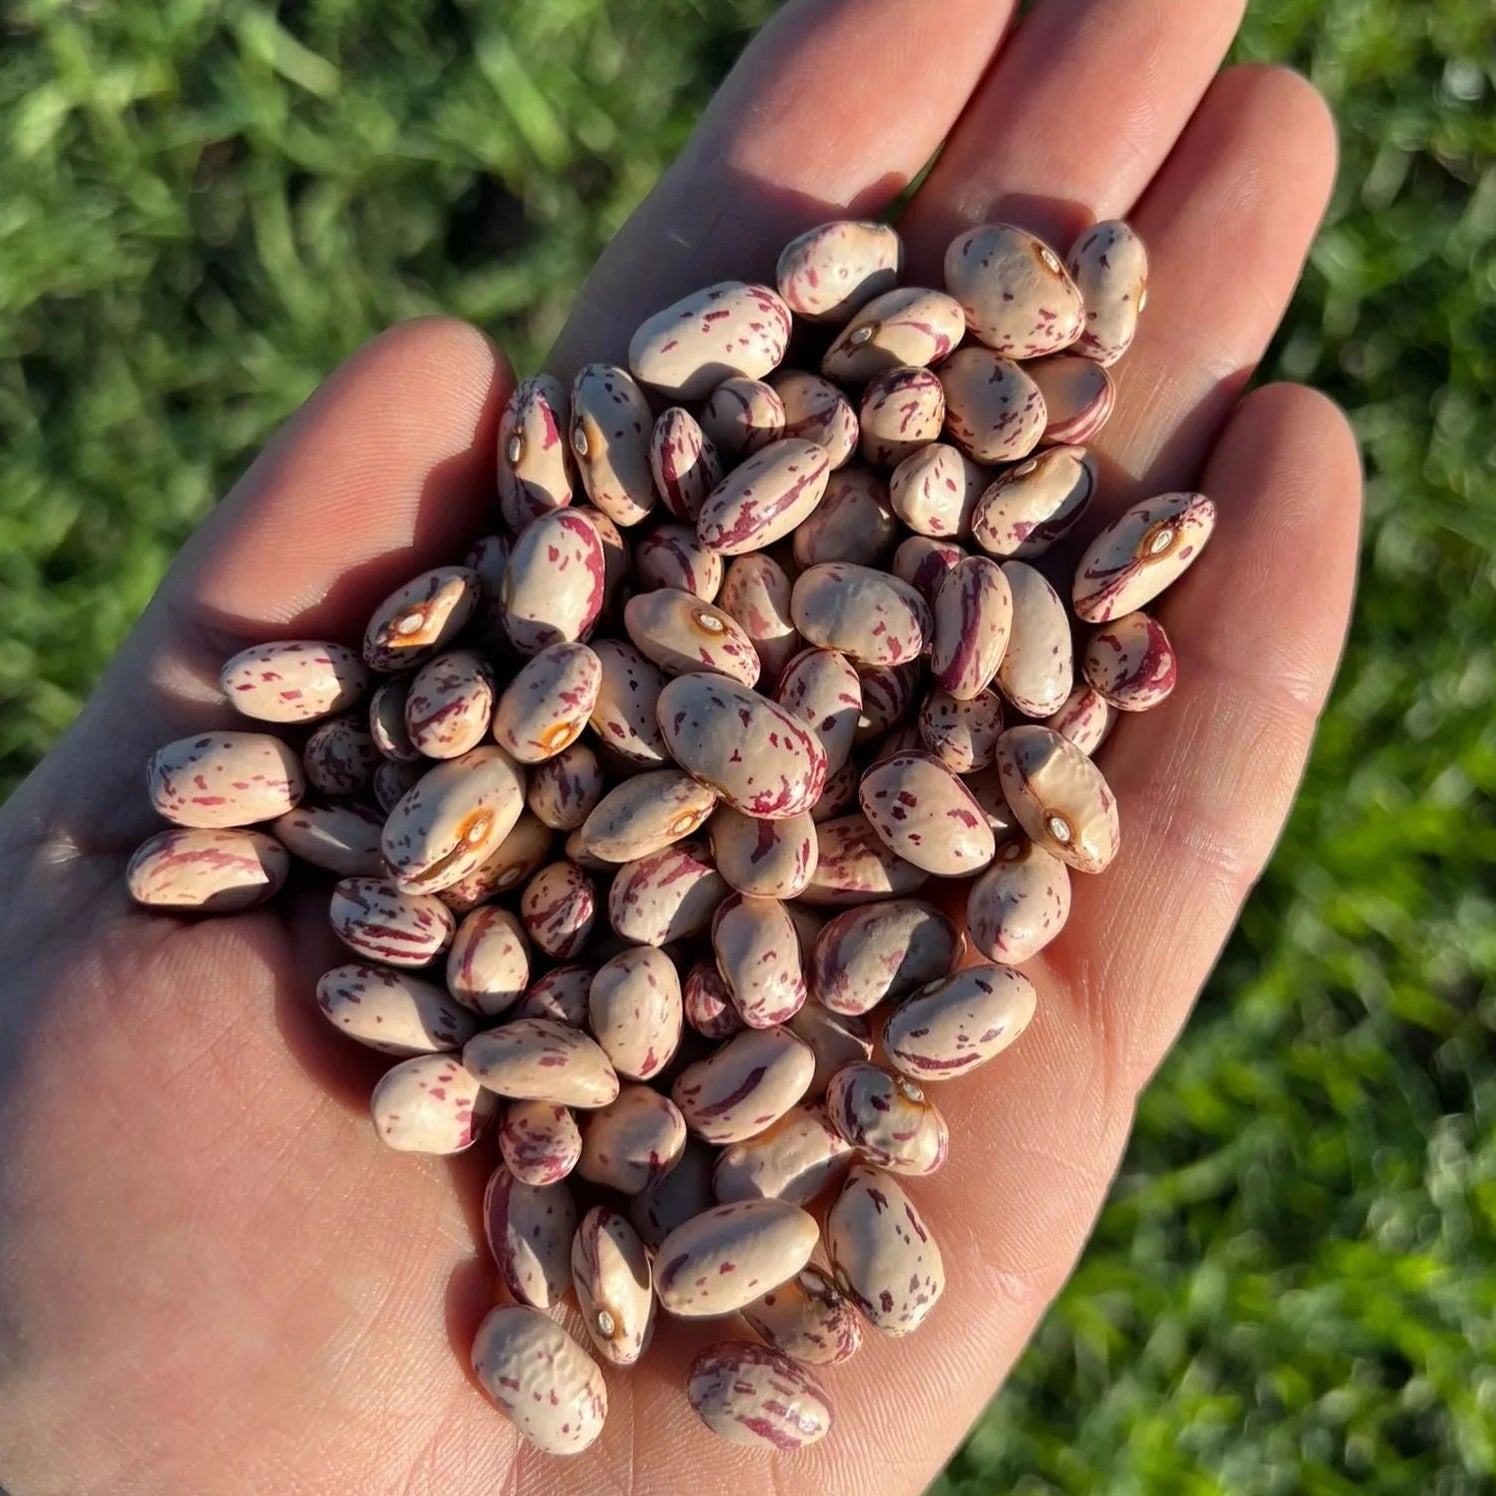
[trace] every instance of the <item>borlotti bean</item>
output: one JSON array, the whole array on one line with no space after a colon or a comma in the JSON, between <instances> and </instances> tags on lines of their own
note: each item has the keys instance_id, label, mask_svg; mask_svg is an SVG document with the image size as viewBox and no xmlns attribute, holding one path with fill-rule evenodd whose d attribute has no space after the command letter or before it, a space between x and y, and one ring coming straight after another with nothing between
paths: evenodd
<instances>
[{"instance_id":1,"label":"borlotti bean","mask_svg":"<svg viewBox=\"0 0 1496 1496\"><path fill-rule=\"evenodd\" d=\"M147 793L165 823L129 859L128 890L156 918L231 913L265 903L301 865L323 879L331 927L355 955L316 982L317 1007L348 1040L391 1057L369 1101L375 1136L393 1151L455 1155L496 1122L498 1158L483 1206L488 1238L513 1304L490 1312L472 1346L475 1376L524 1437L544 1451L575 1454L599 1437L608 1406L599 1360L624 1369L648 1353L656 1309L696 1318L741 1313L764 1344L727 1339L698 1355L683 1390L707 1426L731 1441L791 1450L826 1434L832 1408L804 1367L846 1361L868 1327L891 1336L914 1330L939 1299L945 1269L919 1206L898 1181L936 1170L953 1146L937 1087L1001 1056L1033 1020L1037 993L1018 967L1063 939L1074 875L1107 870L1121 845L1118 809L1097 756L1114 725L1169 695L1179 661L1148 605L1197 560L1215 525L1211 501L1187 491L1145 498L1080 543L1075 539L1106 484L1085 444L1114 409L1148 287L1147 251L1126 223L1099 223L1060 255L1013 224L972 225L949 245L942 284L905 284L897 230L858 221L812 226L783 250L774 288L731 279L687 294L637 328L624 366L584 361L569 385L547 373L520 382L497 423L497 503L468 548L387 593L359 639L253 641L223 665L218 684L237 721L170 742L150 759ZM1040 573L1060 541L1081 557L1065 597ZM573 1291L582 1312L578 1343L547 1316ZM571 1179L612 1201L578 1211Z\"/></svg>"}]
</instances>

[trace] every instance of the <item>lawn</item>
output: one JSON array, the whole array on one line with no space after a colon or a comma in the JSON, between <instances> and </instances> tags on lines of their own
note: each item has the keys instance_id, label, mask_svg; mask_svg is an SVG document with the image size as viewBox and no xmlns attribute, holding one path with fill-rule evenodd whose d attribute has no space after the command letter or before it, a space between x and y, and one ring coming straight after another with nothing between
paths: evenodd
<instances>
[{"instance_id":1,"label":"lawn","mask_svg":"<svg viewBox=\"0 0 1496 1496\"><path fill-rule=\"evenodd\" d=\"M1239 55L1302 66L1334 101L1345 144L1340 190L1269 371L1318 384L1348 406L1363 442L1371 486L1360 599L1346 665L1290 827L1177 1052L1143 1100L1135 1139L1093 1245L1020 1368L942 1480L941 1492L1476 1493L1496 1484L1496 709L1496 16L1488 0L1254 0ZM0 794L13 785L65 726L187 531L340 355L391 320L440 309L481 322L533 367L590 260L663 168L769 0L552 0L526 6L465 0L316 0L33 3L8 6L0 65L0 598Z\"/></svg>"}]
</instances>

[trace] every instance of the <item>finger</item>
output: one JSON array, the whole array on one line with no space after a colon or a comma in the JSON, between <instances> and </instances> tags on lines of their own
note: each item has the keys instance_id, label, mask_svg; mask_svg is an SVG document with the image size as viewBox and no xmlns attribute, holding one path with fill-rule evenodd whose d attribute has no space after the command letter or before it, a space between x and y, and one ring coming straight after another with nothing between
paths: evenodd
<instances>
[{"instance_id":1,"label":"finger","mask_svg":"<svg viewBox=\"0 0 1496 1496\"><path fill-rule=\"evenodd\" d=\"M771 278L782 245L801 230L833 217L875 215L888 206L929 161L980 78L1012 17L1015 0L944 0L937 6L914 0L795 0L758 34L714 100L683 153L597 262L549 361L563 375L590 358L621 358L636 324L687 291L724 278Z\"/></svg>"},{"instance_id":2,"label":"finger","mask_svg":"<svg viewBox=\"0 0 1496 1496\"><path fill-rule=\"evenodd\" d=\"M1045 0L1021 23L975 94L903 221L915 276L938 277L945 248L954 236L977 223L1015 221L1053 243L1062 255L1089 223L1125 214L1165 159L1225 56L1241 19L1243 0Z\"/></svg>"},{"instance_id":3,"label":"finger","mask_svg":"<svg viewBox=\"0 0 1496 1496\"><path fill-rule=\"evenodd\" d=\"M1103 468L1101 519L1143 496L1193 484L1220 428L1266 349L1289 302L1333 185L1336 160L1335 126L1321 95L1299 75L1278 67L1243 66L1226 71L1212 86L1178 146L1130 218L1150 248L1149 304L1132 348L1115 370L1118 394L1113 416L1093 444Z\"/></svg>"}]
</instances>

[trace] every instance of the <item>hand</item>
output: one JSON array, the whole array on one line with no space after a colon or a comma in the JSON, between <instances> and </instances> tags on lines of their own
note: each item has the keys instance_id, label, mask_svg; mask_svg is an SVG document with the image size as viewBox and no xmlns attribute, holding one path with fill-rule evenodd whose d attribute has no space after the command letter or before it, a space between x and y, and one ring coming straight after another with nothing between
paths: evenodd
<instances>
[{"instance_id":1,"label":"hand","mask_svg":"<svg viewBox=\"0 0 1496 1496\"><path fill-rule=\"evenodd\" d=\"M452 1162L391 1155L374 1140L365 1100L385 1061L341 1042L309 1002L316 974L339 959L320 898L199 925L144 914L126 900L124 858L150 830L141 767L155 745L227 716L212 685L219 662L245 643L290 635L356 639L371 605L414 571L452 558L493 523L492 450L512 371L478 331L442 320L397 327L349 360L301 411L190 543L79 721L0 818L0 1479L14 1491L205 1496L215 1492L762 1491L917 1491L932 1477L990 1396L1076 1261L1122 1153L1136 1097L1171 1043L1281 828L1331 680L1351 599L1359 510L1358 456L1343 417L1312 391L1276 385L1239 398L1292 290L1334 176L1335 138L1324 104L1300 78L1275 68L1218 69L1242 0L1047 0L1009 37L1013 5L1000 0L796 0L760 36L718 96L689 148L593 272L554 358L558 369L622 352L634 323L685 290L728 275L768 277L781 242L812 222L881 210L947 135L947 149L904 218L912 281L929 281L951 236L970 223L1011 218L1065 246L1091 219L1130 216L1153 254L1152 298L1099 448L1108 514L1143 495L1196 485L1215 498L1221 521L1206 563L1160 609L1180 656L1180 689L1146 721L1125 722L1100 758L1122 806L1123 853L1106 877L1078 880L1070 928L1033 968L1041 1010L1026 1038L986 1072L941 1091L955 1143L949 1166L918 1193L943 1245L950 1289L925 1330L904 1342L877 1341L828 1379L840 1413L831 1439L779 1464L712 1440L681 1393L684 1359L709 1334L668 1327L639 1371L609 1378L612 1410L601 1444L571 1464L529 1454L470 1382L465 1350L495 1290L474 1224L488 1150Z\"/></svg>"}]
</instances>

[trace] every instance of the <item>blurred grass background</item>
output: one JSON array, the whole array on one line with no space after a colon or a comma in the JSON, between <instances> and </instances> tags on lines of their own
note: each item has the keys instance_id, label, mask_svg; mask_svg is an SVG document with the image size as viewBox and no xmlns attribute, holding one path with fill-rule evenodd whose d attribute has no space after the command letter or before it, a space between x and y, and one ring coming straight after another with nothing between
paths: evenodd
<instances>
[{"instance_id":1,"label":"blurred grass background","mask_svg":"<svg viewBox=\"0 0 1496 1496\"><path fill-rule=\"evenodd\" d=\"M1348 658L1290 829L1178 1051L1143 1101L1135 1142L1091 1250L1018 1371L943 1478L941 1492L1462 1493L1496 1489L1496 1097L1492 1036L1496 1015L1496 576L1496 14L1489 0L1254 0L1238 55L1297 63L1330 95L1342 125L1345 161L1335 206L1269 370L1320 385L1350 408L1371 475L1362 589ZM0 773L8 790L66 724L188 529L338 357L391 320L440 309L487 325L529 368L555 332L586 265L682 143L698 111L771 0L303 0L278 6L229 0L30 2L0 8Z\"/></svg>"}]
</instances>

